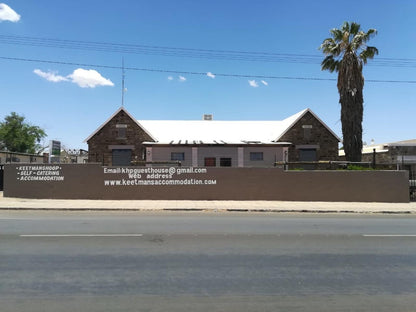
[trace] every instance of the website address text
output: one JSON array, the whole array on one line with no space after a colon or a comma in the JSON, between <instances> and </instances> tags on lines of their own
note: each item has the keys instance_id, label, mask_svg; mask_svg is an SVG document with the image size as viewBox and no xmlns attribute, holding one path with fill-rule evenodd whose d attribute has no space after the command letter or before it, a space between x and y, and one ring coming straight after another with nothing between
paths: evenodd
<instances>
[{"instance_id":1,"label":"website address text","mask_svg":"<svg viewBox=\"0 0 416 312\"><path fill-rule=\"evenodd\" d=\"M121 179L117 180L104 180L104 186L139 186L148 185L155 186L178 185L216 185L217 181L211 179L205 180L193 179L171 180L150 180L128 179Z\"/></svg>"}]
</instances>

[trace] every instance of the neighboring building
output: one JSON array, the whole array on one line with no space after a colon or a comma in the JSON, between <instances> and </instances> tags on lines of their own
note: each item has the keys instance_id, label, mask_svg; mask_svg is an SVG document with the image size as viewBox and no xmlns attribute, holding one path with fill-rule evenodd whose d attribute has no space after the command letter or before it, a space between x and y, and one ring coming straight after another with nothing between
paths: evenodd
<instances>
[{"instance_id":1,"label":"neighboring building","mask_svg":"<svg viewBox=\"0 0 416 312\"><path fill-rule=\"evenodd\" d=\"M13 163L47 163L47 156L44 155L23 153L15 152L4 151L0 151L0 164Z\"/></svg>"},{"instance_id":2,"label":"neighboring building","mask_svg":"<svg viewBox=\"0 0 416 312\"><path fill-rule=\"evenodd\" d=\"M204 120L136 120L129 114L125 108L121 107L102 125L86 139L89 147L89 161L102 163L107 166L121 166L144 161L151 163L180 161L183 166L250 167L272 167L278 161L300 161L337 160L339 137L308 108L281 121L221 121L213 120L211 115L205 116Z\"/></svg>"},{"instance_id":3,"label":"neighboring building","mask_svg":"<svg viewBox=\"0 0 416 312\"><path fill-rule=\"evenodd\" d=\"M372 162L375 160L376 165L390 165L400 169L411 170L412 172L416 172L416 139L411 140L401 141L391 143L373 144L364 146L362 152L362 162ZM340 151L340 157L344 157L343 151Z\"/></svg>"},{"instance_id":4,"label":"neighboring building","mask_svg":"<svg viewBox=\"0 0 416 312\"><path fill-rule=\"evenodd\" d=\"M82 150L83 149L77 150L62 150L60 156L56 156L50 161L49 153L37 154L32 154L13 152L4 151L0 151L0 164L13 163L20 163L24 164L29 163L35 163L39 164L44 163L76 163L80 164L88 162L88 151Z\"/></svg>"},{"instance_id":5,"label":"neighboring building","mask_svg":"<svg viewBox=\"0 0 416 312\"><path fill-rule=\"evenodd\" d=\"M386 168L401 170L407 170L409 173L409 183L410 201L416 201L416 139L411 140L409 140L380 144L374 144L363 147L362 156L362 161L371 162L376 164L376 168Z\"/></svg>"},{"instance_id":6,"label":"neighboring building","mask_svg":"<svg viewBox=\"0 0 416 312\"><path fill-rule=\"evenodd\" d=\"M81 149L63 149L61 152L59 159L59 163L83 164L88 162L88 151Z\"/></svg>"}]
</instances>

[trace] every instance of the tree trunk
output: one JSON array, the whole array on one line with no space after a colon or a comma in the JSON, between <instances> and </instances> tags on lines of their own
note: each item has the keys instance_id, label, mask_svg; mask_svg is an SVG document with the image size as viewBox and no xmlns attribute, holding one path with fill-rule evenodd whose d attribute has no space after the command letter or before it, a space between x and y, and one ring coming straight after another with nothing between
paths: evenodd
<instances>
[{"instance_id":1,"label":"tree trunk","mask_svg":"<svg viewBox=\"0 0 416 312\"><path fill-rule=\"evenodd\" d=\"M364 79L362 75L362 66L357 57L354 53L348 51L344 56L341 62L338 75L338 89L340 97L339 103L341 104L341 118L343 138L343 145L347 161L356 162L360 162L362 154L362 132L363 110L363 93Z\"/></svg>"}]
</instances>

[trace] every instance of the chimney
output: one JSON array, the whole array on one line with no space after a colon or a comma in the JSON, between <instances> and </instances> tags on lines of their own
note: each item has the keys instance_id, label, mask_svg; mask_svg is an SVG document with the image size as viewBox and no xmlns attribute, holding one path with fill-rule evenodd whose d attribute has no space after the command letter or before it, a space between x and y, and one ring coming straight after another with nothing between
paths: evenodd
<instances>
[{"instance_id":1,"label":"chimney","mask_svg":"<svg viewBox=\"0 0 416 312\"><path fill-rule=\"evenodd\" d=\"M203 120L205 120L209 121L213 120L213 115L211 114L204 114L203 116Z\"/></svg>"}]
</instances>

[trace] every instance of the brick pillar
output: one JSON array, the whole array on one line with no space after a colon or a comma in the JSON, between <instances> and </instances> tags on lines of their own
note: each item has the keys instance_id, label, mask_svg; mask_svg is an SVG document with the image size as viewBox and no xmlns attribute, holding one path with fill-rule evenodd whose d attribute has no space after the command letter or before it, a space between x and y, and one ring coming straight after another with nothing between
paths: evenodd
<instances>
[{"instance_id":1,"label":"brick pillar","mask_svg":"<svg viewBox=\"0 0 416 312\"><path fill-rule=\"evenodd\" d=\"M194 167L198 167L198 147L192 147L192 166Z\"/></svg>"},{"instance_id":2,"label":"brick pillar","mask_svg":"<svg viewBox=\"0 0 416 312\"><path fill-rule=\"evenodd\" d=\"M146 147L146 160L147 162L151 162L153 161L152 158L153 158L152 155L152 147Z\"/></svg>"},{"instance_id":3,"label":"brick pillar","mask_svg":"<svg viewBox=\"0 0 416 312\"><path fill-rule=\"evenodd\" d=\"M244 167L244 147L238 147L238 155L237 166L240 167Z\"/></svg>"}]
</instances>

